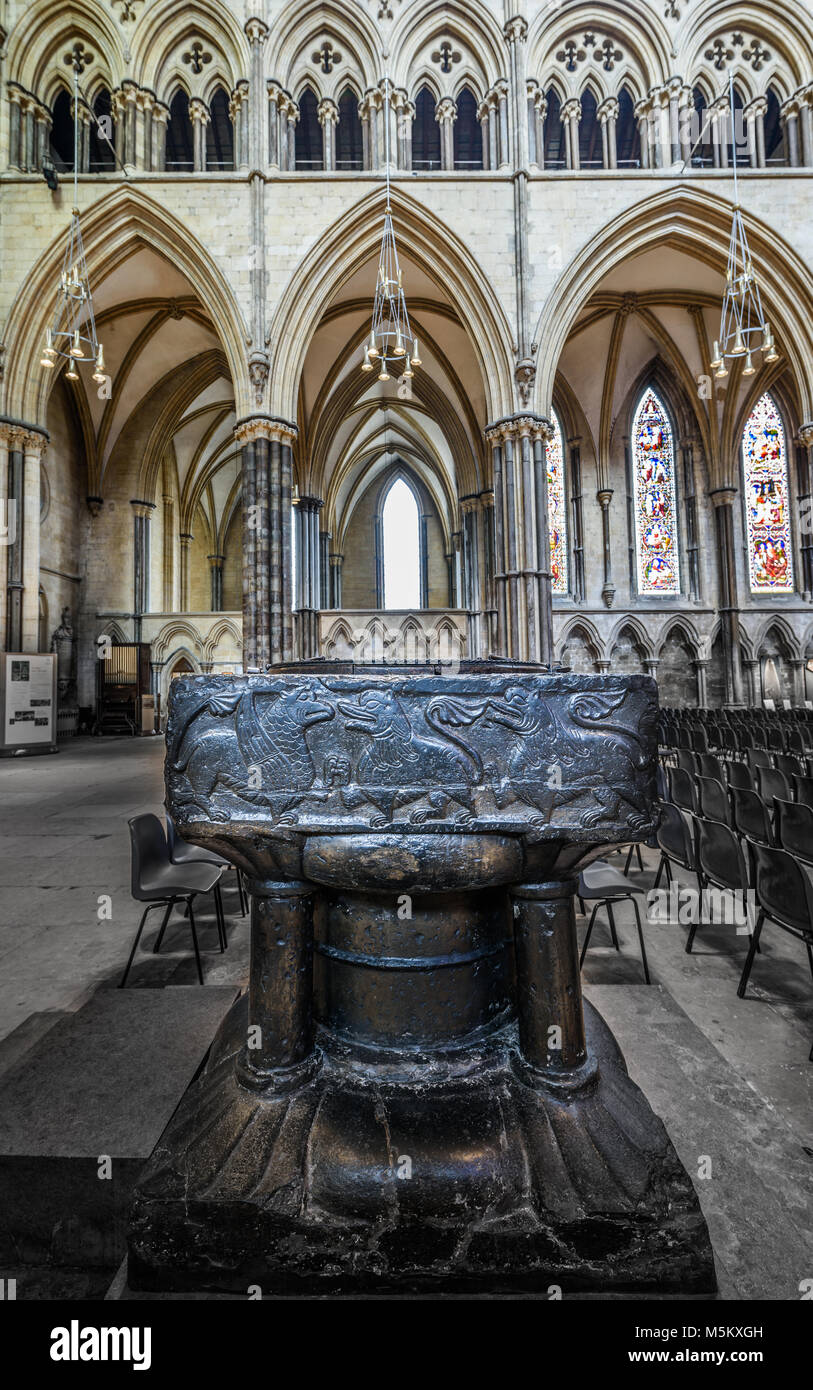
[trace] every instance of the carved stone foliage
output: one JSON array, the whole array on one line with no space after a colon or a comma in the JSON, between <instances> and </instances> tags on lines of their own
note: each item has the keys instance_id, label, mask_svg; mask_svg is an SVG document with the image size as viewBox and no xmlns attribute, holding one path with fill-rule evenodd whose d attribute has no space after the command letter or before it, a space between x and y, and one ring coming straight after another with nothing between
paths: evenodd
<instances>
[{"instance_id":1,"label":"carved stone foliage","mask_svg":"<svg viewBox=\"0 0 813 1390\"><path fill-rule=\"evenodd\" d=\"M451 675L342 674L326 669L244 677L182 677L173 682L168 723L167 805L178 823L257 824L267 833L329 833L421 827L439 831L455 829L523 834L531 839L618 840L651 826L657 708L655 683L647 677L540 675L522 668L485 674L477 670Z\"/></svg>"}]
</instances>

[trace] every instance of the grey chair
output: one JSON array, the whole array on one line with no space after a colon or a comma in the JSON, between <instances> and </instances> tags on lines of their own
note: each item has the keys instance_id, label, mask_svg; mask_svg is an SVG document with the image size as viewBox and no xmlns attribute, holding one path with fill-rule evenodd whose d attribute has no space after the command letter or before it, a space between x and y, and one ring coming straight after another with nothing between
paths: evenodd
<instances>
[{"instance_id":1,"label":"grey chair","mask_svg":"<svg viewBox=\"0 0 813 1390\"><path fill-rule=\"evenodd\" d=\"M179 834L171 816L167 813L165 817L167 840L171 861L175 864L197 863L201 862L215 865L225 872L234 869L242 917L246 915L246 902L241 871L229 861L215 851L192 843L186 840ZM218 886L214 892L220 891Z\"/></svg>"},{"instance_id":2,"label":"grey chair","mask_svg":"<svg viewBox=\"0 0 813 1390\"><path fill-rule=\"evenodd\" d=\"M633 887L622 872L603 860L595 860L580 872L577 894L582 903L593 902L593 906L580 957L580 967L583 963L599 907L606 907L612 942L616 950L620 950L613 910L613 903L623 900L631 900L634 909L646 984L651 984L640 915L637 899L638 890Z\"/></svg>"},{"instance_id":3,"label":"grey chair","mask_svg":"<svg viewBox=\"0 0 813 1390\"><path fill-rule=\"evenodd\" d=\"M209 863L193 863L174 865L171 861L166 837L160 821L154 814L136 816L128 822L131 841L131 891L134 899L146 903L119 988L124 989L148 915L155 907L164 906L165 912L154 950L158 950L174 905L185 903L192 936L199 983L204 983L192 901L197 895L210 893L219 883L223 870ZM224 931L220 906L215 898L220 947L223 951Z\"/></svg>"},{"instance_id":4,"label":"grey chair","mask_svg":"<svg viewBox=\"0 0 813 1390\"><path fill-rule=\"evenodd\" d=\"M765 922L770 921L805 945L810 970L813 975L813 883L791 854L784 850L749 841L748 846L757 903L759 911L750 947L737 991L739 997L744 999L748 981ZM808 1058L813 1062L813 1046Z\"/></svg>"}]
</instances>

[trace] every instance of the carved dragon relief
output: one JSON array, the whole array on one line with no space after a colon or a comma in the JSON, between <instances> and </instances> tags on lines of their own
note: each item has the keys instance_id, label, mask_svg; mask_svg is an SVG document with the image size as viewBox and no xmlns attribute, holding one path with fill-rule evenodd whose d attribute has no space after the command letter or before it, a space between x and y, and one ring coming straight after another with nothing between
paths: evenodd
<instances>
[{"instance_id":1,"label":"carved dragon relief","mask_svg":"<svg viewBox=\"0 0 813 1390\"><path fill-rule=\"evenodd\" d=\"M337 679L270 676L228 686L214 694L177 681L168 731L167 802L182 822L202 818L216 822L262 819L265 825L306 831L417 826L479 826L512 829L533 835L626 828L633 834L649 827L656 702L639 678L590 692L568 689L568 682L535 678L463 679L447 694L451 681Z\"/></svg>"}]
</instances>

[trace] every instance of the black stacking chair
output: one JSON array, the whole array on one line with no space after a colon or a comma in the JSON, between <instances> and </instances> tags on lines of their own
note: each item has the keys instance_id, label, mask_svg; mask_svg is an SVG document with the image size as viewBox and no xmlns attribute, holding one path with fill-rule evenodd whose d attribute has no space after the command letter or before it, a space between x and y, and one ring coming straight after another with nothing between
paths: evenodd
<instances>
[{"instance_id":1,"label":"black stacking chair","mask_svg":"<svg viewBox=\"0 0 813 1390\"><path fill-rule=\"evenodd\" d=\"M684 816L676 805L665 801L660 808L660 818L656 834L657 844L661 851L661 858L653 887L658 888L664 868L668 886L672 881L671 863L675 863L693 873L697 872L693 832L690 825L694 818Z\"/></svg>"},{"instance_id":2,"label":"black stacking chair","mask_svg":"<svg viewBox=\"0 0 813 1390\"><path fill-rule=\"evenodd\" d=\"M790 728L786 730L785 739L785 747L788 754L804 756L805 751L805 743L801 731L797 728Z\"/></svg>"},{"instance_id":3,"label":"black stacking chair","mask_svg":"<svg viewBox=\"0 0 813 1390\"><path fill-rule=\"evenodd\" d=\"M813 865L813 809L806 805L778 798L774 800L775 816L775 833L778 846L806 864Z\"/></svg>"},{"instance_id":4,"label":"black stacking chair","mask_svg":"<svg viewBox=\"0 0 813 1390\"><path fill-rule=\"evenodd\" d=\"M772 765L771 754L767 749L761 748L749 748L746 753L746 762L753 776L756 777L759 767L769 767Z\"/></svg>"},{"instance_id":5,"label":"black stacking chair","mask_svg":"<svg viewBox=\"0 0 813 1390\"><path fill-rule=\"evenodd\" d=\"M794 774L793 781L795 799L800 803L809 806L813 809L813 777L805 777Z\"/></svg>"},{"instance_id":6,"label":"black stacking chair","mask_svg":"<svg viewBox=\"0 0 813 1390\"><path fill-rule=\"evenodd\" d=\"M682 768L678 767L669 769L667 774L669 783L671 801L677 806L694 813L697 805L694 776Z\"/></svg>"},{"instance_id":7,"label":"black stacking chair","mask_svg":"<svg viewBox=\"0 0 813 1390\"><path fill-rule=\"evenodd\" d=\"M583 869L579 876L578 896L582 902L593 902L593 906L580 957L580 966L583 964L597 912L603 905L606 909L610 928L612 943L616 950L620 950L613 912L613 903L623 900L631 900L634 909L646 984L651 984L641 920L636 895L642 890L632 887L622 872L603 860L596 860Z\"/></svg>"},{"instance_id":8,"label":"black stacking chair","mask_svg":"<svg viewBox=\"0 0 813 1390\"><path fill-rule=\"evenodd\" d=\"M806 763L799 757L795 754L789 753L785 753L781 754L777 753L774 757L774 764L776 768L784 774L790 783L792 778L796 775L806 775Z\"/></svg>"},{"instance_id":9,"label":"black stacking chair","mask_svg":"<svg viewBox=\"0 0 813 1390\"><path fill-rule=\"evenodd\" d=\"M698 872L701 883L701 913L703 904L703 892L709 884L740 894L743 907L748 903L748 868L735 832L727 824L698 818L695 825L695 843ZM685 948L687 953L691 953L693 941L701 921L697 920L691 924Z\"/></svg>"},{"instance_id":10,"label":"black stacking chair","mask_svg":"<svg viewBox=\"0 0 813 1390\"><path fill-rule=\"evenodd\" d=\"M677 766L693 776L697 771L697 756L694 751L684 748L678 748L676 752Z\"/></svg>"},{"instance_id":11,"label":"black stacking chair","mask_svg":"<svg viewBox=\"0 0 813 1390\"><path fill-rule=\"evenodd\" d=\"M709 740L707 732L703 725L697 724L691 726L689 734L691 746L698 755L702 752L707 752L709 747Z\"/></svg>"},{"instance_id":12,"label":"black stacking chair","mask_svg":"<svg viewBox=\"0 0 813 1390\"><path fill-rule=\"evenodd\" d=\"M723 769L720 760L716 755L709 753L703 753L698 755L699 766L698 771L701 776L715 779L723 785L725 780Z\"/></svg>"},{"instance_id":13,"label":"black stacking chair","mask_svg":"<svg viewBox=\"0 0 813 1390\"><path fill-rule=\"evenodd\" d=\"M662 765L659 762L656 768L656 790L659 801L668 801L670 798L670 794L666 772Z\"/></svg>"},{"instance_id":14,"label":"black stacking chair","mask_svg":"<svg viewBox=\"0 0 813 1390\"><path fill-rule=\"evenodd\" d=\"M753 776L749 768L743 763L736 760L725 760L726 777L729 789L735 787L747 790L754 790Z\"/></svg>"},{"instance_id":15,"label":"black stacking chair","mask_svg":"<svg viewBox=\"0 0 813 1390\"><path fill-rule=\"evenodd\" d=\"M790 787L787 779L781 771L767 767L759 767L756 774L757 790L768 808L772 810L774 797L788 801L793 799Z\"/></svg>"},{"instance_id":16,"label":"black stacking chair","mask_svg":"<svg viewBox=\"0 0 813 1390\"><path fill-rule=\"evenodd\" d=\"M175 864L197 863L202 862L212 864L226 871L235 869L240 906L242 916L246 916L246 906L241 871L213 850L190 843L179 835L171 815L165 816L167 839L171 861ZM220 896L220 886L216 885L214 892L216 896ZM222 914L222 899L220 905Z\"/></svg>"},{"instance_id":17,"label":"black stacking chair","mask_svg":"<svg viewBox=\"0 0 813 1390\"><path fill-rule=\"evenodd\" d=\"M720 821L728 825L732 824L732 813L728 793L720 781L709 777L698 776L696 780L696 784L698 799L698 813L705 818L714 821Z\"/></svg>"},{"instance_id":18,"label":"black stacking chair","mask_svg":"<svg viewBox=\"0 0 813 1390\"><path fill-rule=\"evenodd\" d=\"M732 787L730 791L734 828L740 835L753 839L769 846L775 844L769 814L764 802L756 792Z\"/></svg>"},{"instance_id":19,"label":"black stacking chair","mask_svg":"<svg viewBox=\"0 0 813 1390\"><path fill-rule=\"evenodd\" d=\"M766 731L766 745L769 750L778 751L784 751L785 747L785 736L782 728L775 725L770 725Z\"/></svg>"},{"instance_id":20,"label":"black stacking chair","mask_svg":"<svg viewBox=\"0 0 813 1390\"><path fill-rule=\"evenodd\" d=\"M156 907L164 906L165 913L154 950L157 950L174 906L185 902L191 929L199 982L204 984L192 902L195 896L212 892L222 876L222 869L208 863L172 864L166 837L160 821L154 814L144 814L128 821L131 840L131 890L133 898L146 904L119 988L124 988L148 914ZM224 933L220 907L215 899L220 945L222 952Z\"/></svg>"},{"instance_id":21,"label":"black stacking chair","mask_svg":"<svg viewBox=\"0 0 813 1390\"><path fill-rule=\"evenodd\" d=\"M737 991L739 997L744 998L755 955L759 947L760 936L767 919L804 943L810 968L813 976L813 883L787 850L761 845L752 841L749 845L758 911L757 919L749 950ZM808 1058L813 1062L813 1046Z\"/></svg>"}]
</instances>

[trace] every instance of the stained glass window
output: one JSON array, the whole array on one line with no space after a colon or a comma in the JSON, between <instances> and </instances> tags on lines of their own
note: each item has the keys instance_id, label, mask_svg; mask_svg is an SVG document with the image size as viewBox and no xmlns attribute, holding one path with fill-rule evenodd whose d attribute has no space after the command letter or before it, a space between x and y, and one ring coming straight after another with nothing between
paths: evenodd
<instances>
[{"instance_id":1,"label":"stained glass window","mask_svg":"<svg viewBox=\"0 0 813 1390\"><path fill-rule=\"evenodd\" d=\"M633 496L634 505L638 591L642 594L676 594L680 591L674 449L672 431L664 405L651 389L647 389L638 406L634 419L632 437Z\"/></svg>"},{"instance_id":2,"label":"stained glass window","mask_svg":"<svg viewBox=\"0 0 813 1390\"><path fill-rule=\"evenodd\" d=\"M789 592L793 591L793 567L790 523L786 446L783 425L773 398L767 393L760 398L749 418L743 434L743 459L750 587L752 593Z\"/></svg>"},{"instance_id":3,"label":"stained glass window","mask_svg":"<svg viewBox=\"0 0 813 1390\"><path fill-rule=\"evenodd\" d=\"M552 581L551 586L554 594L568 594L568 564L563 439L560 423L556 413L552 411L551 416L554 427L554 437L548 441L546 450L547 462L548 514Z\"/></svg>"}]
</instances>

